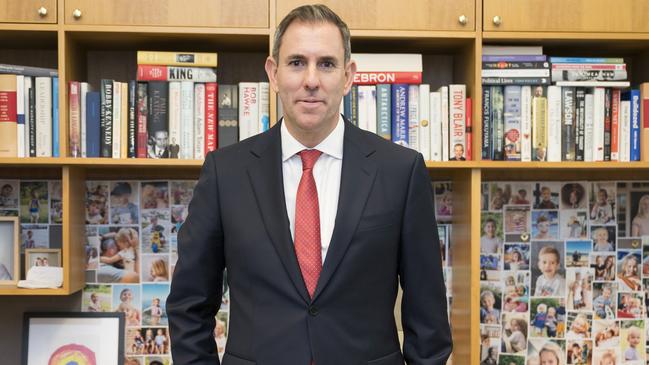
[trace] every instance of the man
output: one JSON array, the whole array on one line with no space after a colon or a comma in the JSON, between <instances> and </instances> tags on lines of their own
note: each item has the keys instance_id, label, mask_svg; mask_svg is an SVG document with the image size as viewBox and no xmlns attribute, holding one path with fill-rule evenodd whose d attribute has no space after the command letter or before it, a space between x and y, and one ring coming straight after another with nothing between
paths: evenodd
<instances>
[{"instance_id":1,"label":"man","mask_svg":"<svg viewBox=\"0 0 649 365\"><path fill-rule=\"evenodd\" d=\"M357 364L394 365L402 363L444 365L452 349L430 180L421 155L352 126L338 114L341 97L350 90L356 66L350 59L349 31L340 18L324 5L295 8L278 26L272 55L265 64L273 90L279 93L286 116L269 131L208 155L189 207L189 214L179 233L179 257L167 303L175 364L212 364L219 363L212 331L215 325L214 316L221 302L223 269L227 267L230 296L230 322L223 364L334 365ZM402 317L405 336L404 354L401 353L393 312L399 280L403 288Z\"/></svg>"},{"instance_id":2,"label":"man","mask_svg":"<svg viewBox=\"0 0 649 365\"><path fill-rule=\"evenodd\" d=\"M460 143L458 143L454 145L454 156L449 159L449 160L454 161L465 161L466 159L464 156L464 146Z\"/></svg>"},{"instance_id":3,"label":"man","mask_svg":"<svg viewBox=\"0 0 649 365\"><path fill-rule=\"evenodd\" d=\"M97 273L97 281L103 283L139 283L139 273L134 271L128 271L122 268L115 267L111 264L104 263L100 261ZM112 257L118 254L119 250L113 237L103 238L100 244L101 256ZM135 267L138 267L137 261L138 259L136 255L136 260Z\"/></svg>"}]
</instances>

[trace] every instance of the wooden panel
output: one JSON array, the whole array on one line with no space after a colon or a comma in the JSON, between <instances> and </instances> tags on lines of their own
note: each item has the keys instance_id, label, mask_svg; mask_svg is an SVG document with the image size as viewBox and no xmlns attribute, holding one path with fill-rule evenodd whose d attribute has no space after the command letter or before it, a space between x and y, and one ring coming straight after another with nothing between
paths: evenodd
<instances>
[{"instance_id":1,"label":"wooden panel","mask_svg":"<svg viewBox=\"0 0 649 365\"><path fill-rule=\"evenodd\" d=\"M85 254L84 250L85 242L85 193L85 171L79 167L64 167L62 179L63 195L63 242L62 255L64 271L64 282L63 289L69 293L75 292L81 289L85 286Z\"/></svg>"},{"instance_id":2,"label":"wooden panel","mask_svg":"<svg viewBox=\"0 0 649 365\"><path fill-rule=\"evenodd\" d=\"M326 0L319 2L328 6L338 14L348 25L352 29L414 30L446 30L469 31L475 30L475 0L414 0L408 1L406 6L403 2L388 0L359 0L355 1L341 0ZM294 8L311 2L300 0L277 0L277 23ZM460 24L459 19L463 15L468 19L465 25Z\"/></svg>"},{"instance_id":3,"label":"wooden panel","mask_svg":"<svg viewBox=\"0 0 649 365\"><path fill-rule=\"evenodd\" d=\"M0 0L0 22L15 23L57 23L57 0ZM46 11L46 15L41 16L38 11L42 6Z\"/></svg>"},{"instance_id":4,"label":"wooden panel","mask_svg":"<svg viewBox=\"0 0 649 365\"><path fill-rule=\"evenodd\" d=\"M483 26L485 31L575 32L649 32L649 23L646 18L649 13L649 2L645 0L617 0L613 3L609 0L525 0L484 0L484 13ZM499 26L495 25L493 18L498 15L502 20Z\"/></svg>"},{"instance_id":5,"label":"wooden panel","mask_svg":"<svg viewBox=\"0 0 649 365\"><path fill-rule=\"evenodd\" d=\"M128 25L175 26L224 27L246 27L267 28L269 24L269 0L140 0L136 1L128 0L67 0L65 4L65 24L101 25ZM73 18L73 13L77 8L82 13L79 19Z\"/></svg>"}]
</instances>

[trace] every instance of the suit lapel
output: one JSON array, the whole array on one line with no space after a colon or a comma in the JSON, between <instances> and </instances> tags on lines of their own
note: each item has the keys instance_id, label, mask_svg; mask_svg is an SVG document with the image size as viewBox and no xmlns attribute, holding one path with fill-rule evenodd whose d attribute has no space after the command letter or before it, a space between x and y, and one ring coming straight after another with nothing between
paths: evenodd
<instances>
[{"instance_id":1,"label":"suit lapel","mask_svg":"<svg viewBox=\"0 0 649 365\"><path fill-rule=\"evenodd\" d=\"M348 248L361 216L373 184L376 173L376 167L371 157L375 150L370 148L367 142L363 143L364 136L361 131L350 123L346 121L344 135L343 158L339 199L333 234L314 296L314 301L324 289L342 260Z\"/></svg>"},{"instance_id":2,"label":"suit lapel","mask_svg":"<svg viewBox=\"0 0 649 365\"><path fill-rule=\"evenodd\" d=\"M283 186L280 123L276 123L269 133L259 138L256 144L251 148L251 152L257 159L248 167L248 173L265 227L278 254L285 268L295 287L305 302L311 302L301 274L295 253L290 232L290 226L286 211L285 199Z\"/></svg>"}]
</instances>

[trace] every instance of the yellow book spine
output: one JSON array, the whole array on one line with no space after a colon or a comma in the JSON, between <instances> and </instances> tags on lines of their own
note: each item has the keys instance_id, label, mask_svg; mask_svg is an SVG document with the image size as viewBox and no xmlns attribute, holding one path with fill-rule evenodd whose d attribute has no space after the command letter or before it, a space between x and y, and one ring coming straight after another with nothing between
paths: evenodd
<instances>
[{"instance_id":1,"label":"yellow book spine","mask_svg":"<svg viewBox=\"0 0 649 365\"><path fill-rule=\"evenodd\" d=\"M181 52L144 51L137 51L137 63L140 65L158 65L181 66L216 67L217 67L217 53Z\"/></svg>"}]
</instances>

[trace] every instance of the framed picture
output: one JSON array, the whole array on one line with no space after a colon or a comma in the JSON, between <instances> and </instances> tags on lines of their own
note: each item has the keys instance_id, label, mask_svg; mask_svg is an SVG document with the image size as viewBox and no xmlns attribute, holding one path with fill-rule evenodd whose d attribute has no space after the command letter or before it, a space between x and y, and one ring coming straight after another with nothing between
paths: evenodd
<instances>
[{"instance_id":1,"label":"framed picture","mask_svg":"<svg viewBox=\"0 0 649 365\"><path fill-rule=\"evenodd\" d=\"M36 266L42 266L61 267L61 249L25 249L25 271L28 271L31 267Z\"/></svg>"},{"instance_id":2,"label":"framed picture","mask_svg":"<svg viewBox=\"0 0 649 365\"><path fill-rule=\"evenodd\" d=\"M20 266L19 261L20 249L18 236L19 234L19 221L18 217L10 217L0 216L0 285L14 285L18 282L20 274Z\"/></svg>"},{"instance_id":3,"label":"framed picture","mask_svg":"<svg viewBox=\"0 0 649 365\"><path fill-rule=\"evenodd\" d=\"M78 313L38 313L28 312L24 314L23 347L22 365L56 364L70 364L123 365L124 357L124 313L92 313L88 312Z\"/></svg>"}]
</instances>

